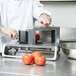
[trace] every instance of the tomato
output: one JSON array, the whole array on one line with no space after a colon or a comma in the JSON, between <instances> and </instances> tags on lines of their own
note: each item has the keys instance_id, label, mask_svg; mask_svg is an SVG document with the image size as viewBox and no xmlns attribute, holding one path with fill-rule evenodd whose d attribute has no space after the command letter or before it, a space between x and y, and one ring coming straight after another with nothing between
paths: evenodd
<instances>
[{"instance_id":1,"label":"tomato","mask_svg":"<svg viewBox=\"0 0 76 76\"><path fill-rule=\"evenodd\" d=\"M40 37L39 33L36 33L35 35L36 43L40 38Z\"/></svg>"},{"instance_id":2,"label":"tomato","mask_svg":"<svg viewBox=\"0 0 76 76\"><path fill-rule=\"evenodd\" d=\"M32 63L34 59L32 55L25 54L22 58L23 63L26 64L31 64Z\"/></svg>"},{"instance_id":3,"label":"tomato","mask_svg":"<svg viewBox=\"0 0 76 76\"><path fill-rule=\"evenodd\" d=\"M33 61L35 61L35 65L36 64L40 66L44 65L46 61L45 55L44 57L40 52L36 51L34 52L30 55L29 54L25 54L22 58L23 63L26 64L32 64Z\"/></svg>"},{"instance_id":4,"label":"tomato","mask_svg":"<svg viewBox=\"0 0 76 76\"><path fill-rule=\"evenodd\" d=\"M44 24L42 20L41 23L42 24Z\"/></svg>"},{"instance_id":5,"label":"tomato","mask_svg":"<svg viewBox=\"0 0 76 76\"><path fill-rule=\"evenodd\" d=\"M38 57L42 55L40 52L36 51L32 53L32 55L34 58L34 60L36 56L37 57L38 55Z\"/></svg>"},{"instance_id":6,"label":"tomato","mask_svg":"<svg viewBox=\"0 0 76 76\"><path fill-rule=\"evenodd\" d=\"M32 63L34 61L34 57L31 55L30 55L32 59Z\"/></svg>"},{"instance_id":7,"label":"tomato","mask_svg":"<svg viewBox=\"0 0 76 76\"><path fill-rule=\"evenodd\" d=\"M46 60L45 56L41 55L43 56L35 57L35 64L39 65L40 66L44 65L46 61Z\"/></svg>"}]
</instances>

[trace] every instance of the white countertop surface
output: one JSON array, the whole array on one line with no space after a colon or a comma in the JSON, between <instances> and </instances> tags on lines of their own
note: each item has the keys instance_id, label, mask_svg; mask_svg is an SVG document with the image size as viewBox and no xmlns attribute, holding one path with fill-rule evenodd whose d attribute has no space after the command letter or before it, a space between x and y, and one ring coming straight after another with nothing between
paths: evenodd
<instances>
[{"instance_id":1,"label":"white countertop surface","mask_svg":"<svg viewBox=\"0 0 76 76\"><path fill-rule=\"evenodd\" d=\"M36 64L28 65L24 65L21 59L16 59L8 58L4 58L0 56L0 76L76 76L76 60L73 60L69 59L61 52L60 58L56 61L46 61L46 62L45 66L37 66Z\"/></svg>"}]
</instances>

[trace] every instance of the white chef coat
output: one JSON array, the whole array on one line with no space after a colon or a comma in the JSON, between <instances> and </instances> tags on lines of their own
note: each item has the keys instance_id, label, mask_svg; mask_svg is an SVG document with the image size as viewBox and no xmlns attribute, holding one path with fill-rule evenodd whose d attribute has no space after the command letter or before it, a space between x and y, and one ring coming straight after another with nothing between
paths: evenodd
<instances>
[{"instance_id":1,"label":"white chef coat","mask_svg":"<svg viewBox=\"0 0 76 76\"><path fill-rule=\"evenodd\" d=\"M43 5L41 4L39 0L0 0L0 12L1 24L2 26L14 29L18 31L19 30L32 29L33 27L33 18L38 19L39 17L42 13L45 13L49 15L51 14L46 10L43 9ZM1 45L2 42L3 44L11 40L7 37L2 36L2 38L0 38L1 39L0 42L1 46L0 44L1 47L2 43Z\"/></svg>"},{"instance_id":2,"label":"white chef coat","mask_svg":"<svg viewBox=\"0 0 76 76\"><path fill-rule=\"evenodd\" d=\"M43 13L47 13L49 15L51 14L47 11L43 9L43 5L39 3L41 2L38 0L0 0L0 9L1 7L0 11L1 15L0 13L1 17L1 23L3 26L11 28L17 30L24 29L33 28L33 18L34 18L38 19L41 14Z\"/></svg>"}]
</instances>

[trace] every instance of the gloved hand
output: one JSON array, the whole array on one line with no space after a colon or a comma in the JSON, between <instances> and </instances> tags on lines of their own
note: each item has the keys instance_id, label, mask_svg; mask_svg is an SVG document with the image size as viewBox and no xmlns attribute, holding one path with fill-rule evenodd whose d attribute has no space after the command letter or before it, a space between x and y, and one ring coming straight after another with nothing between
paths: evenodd
<instances>
[{"instance_id":1,"label":"gloved hand","mask_svg":"<svg viewBox=\"0 0 76 76\"><path fill-rule=\"evenodd\" d=\"M52 21L51 17L44 13L40 15L42 16L39 17L39 26L42 27L46 27L50 25Z\"/></svg>"},{"instance_id":2,"label":"gloved hand","mask_svg":"<svg viewBox=\"0 0 76 76\"><path fill-rule=\"evenodd\" d=\"M2 29L1 27L1 32L6 35L7 35L12 39L17 39L18 35L16 30L11 29L3 27Z\"/></svg>"}]
</instances>

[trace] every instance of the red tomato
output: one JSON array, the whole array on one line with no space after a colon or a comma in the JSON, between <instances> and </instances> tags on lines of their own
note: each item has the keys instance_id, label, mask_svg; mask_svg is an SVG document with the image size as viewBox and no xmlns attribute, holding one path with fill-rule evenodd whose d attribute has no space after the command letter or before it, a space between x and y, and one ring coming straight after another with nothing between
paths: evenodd
<instances>
[{"instance_id":1,"label":"red tomato","mask_svg":"<svg viewBox=\"0 0 76 76\"><path fill-rule=\"evenodd\" d=\"M42 24L44 24L42 20L41 23Z\"/></svg>"},{"instance_id":2,"label":"red tomato","mask_svg":"<svg viewBox=\"0 0 76 76\"><path fill-rule=\"evenodd\" d=\"M29 55L27 54L23 56L22 59L23 63L26 64L31 64L32 63L34 59L32 55Z\"/></svg>"},{"instance_id":3,"label":"red tomato","mask_svg":"<svg viewBox=\"0 0 76 76\"><path fill-rule=\"evenodd\" d=\"M35 64L39 65L40 66L44 65L46 61L46 60L45 56L41 55L43 56L35 57Z\"/></svg>"},{"instance_id":4,"label":"red tomato","mask_svg":"<svg viewBox=\"0 0 76 76\"><path fill-rule=\"evenodd\" d=\"M34 57L31 55L30 55L32 59L32 63L34 61Z\"/></svg>"},{"instance_id":5,"label":"red tomato","mask_svg":"<svg viewBox=\"0 0 76 76\"><path fill-rule=\"evenodd\" d=\"M34 58L35 60L35 57L38 57L42 55L40 52L36 51L32 53L32 55Z\"/></svg>"},{"instance_id":6,"label":"red tomato","mask_svg":"<svg viewBox=\"0 0 76 76\"><path fill-rule=\"evenodd\" d=\"M40 37L39 33L36 33L35 36L36 41L37 41L41 38Z\"/></svg>"}]
</instances>

